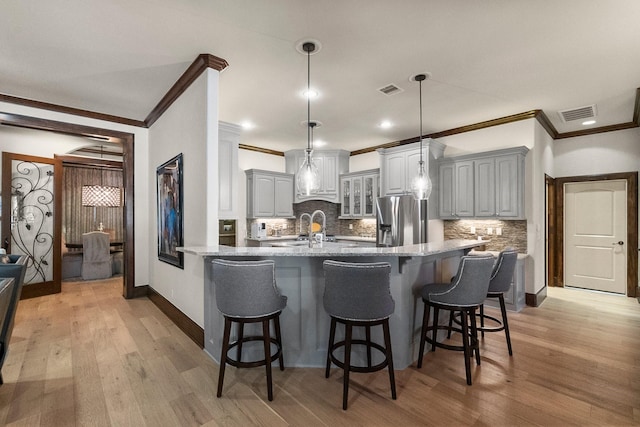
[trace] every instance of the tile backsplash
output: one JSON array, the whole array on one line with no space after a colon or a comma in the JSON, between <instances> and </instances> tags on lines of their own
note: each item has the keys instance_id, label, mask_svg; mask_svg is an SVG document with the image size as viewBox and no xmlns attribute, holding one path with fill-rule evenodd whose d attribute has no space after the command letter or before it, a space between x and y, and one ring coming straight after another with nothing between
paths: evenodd
<instances>
[{"instance_id":1,"label":"tile backsplash","mask_svg":"<svg viewBox=\"0 0 640 427\"><path fill-rule=\"evenodd\" d=\"M486 245L486 250L499 251L509 246L514 247L519 253L527 253L527 220L517 220L509 221L497 220L444 220L444 239L476 239L480 236L485 239L492 239ZM500 229L501 235L496 235L497 229Z\"/></svg>"},{"instance_id":2,"label":"tile backsplash","mask_svg":"<svg viewBox=\"0 0 640 427\"><path fill-rule=\"evenodd\" d=\"M271 236L278 232L281 236L297 236L300 232L300 223L299 218L302 213L312 213L317 210L322 210L326 216L327 234L346 236L360 236L375 237L376 229L376 222L375 218L358 219L338 219L340 212L340 204L323 201L307 201L293 205L295 219L247 219L247 231L251 230L251 224L254 222L266 222L267 236ZM307 233L307 219L305 219L303 233ZM315 221L321 223L321 218L316 216Z\"/></svg>"}]
</instances>

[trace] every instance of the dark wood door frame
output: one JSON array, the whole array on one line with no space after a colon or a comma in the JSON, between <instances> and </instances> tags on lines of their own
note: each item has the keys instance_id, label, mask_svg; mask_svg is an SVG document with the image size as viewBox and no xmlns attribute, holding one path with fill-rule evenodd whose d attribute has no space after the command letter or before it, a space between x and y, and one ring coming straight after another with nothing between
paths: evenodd
<instances>
[{"instance_id":1,"label":"dark wood door frame","mask_svg":"<svg viewBox=\"0 0 640 427\"><path fill-rule=\"evenodd\" d=\"M123 174L124 198L123 219L125 232L123 297L130 298L146 295L147 287L135 287L135 251L134 228L134 134L112 130L44 119L8 113L0 113L0 124L14 126L31 129L48 131L70 135L84 137L121 144L123 148L123 160L122 164Z\"/></svg>"},{"instance_id":2,"label":"dark wood door frame","mask_svg":"<svg viewBox=\"0 0 640 427\"><path fill-rule=\"evenodd\" d=\"M11 229L12 208L11 203L13 179L13 161L25 162L36 164L45 164L53 166L53 229L51 243L51 248L53 265L51 281L42 276L43 281L23 286L21 296L21 300L61 292L61 240L62 206L61 200L62 188L62 163L57 159L53 159L16 153L2 152L2 217L6 220L2 221L2 234L4 238L3 245L6 243L9 251L16 248L12 248L14 239ZM23 243L19 234L15 239L18 245L23 244L23 249L30 258L28 263L35 271L42 271L39 266L45 265L43 269L47 268L46 263L33 248L29 249ZM34 239L39 243L32 246L47 246L46 230L41 230L38 234ZM34 251L29 254L30 249ZM28 191L35 187L31 187Z\"/></svg>"},{"instance_id":3,"label":"dark wood door frame","mask_svg":"<svg viewBox=\"0 0 640 427\"><path fill-rule=\"evenodd\" d=\"M555 219L556 227L555 240L556 256L550 262L555 262L556 274L556 286L564 286L564 261L563 257L564 243L564 183L613 180L626 180L627 184L627 237L625 242L627 250L627 296L636 297L640 295L638 287L638 172L626 172L610 174L555 178L556 208L556 215ZM551 234L548 239L555 238Z\"/></svg>"},{"instance_id":4,"label":"dark wood door frame","mask_svg":"<svg viewBox=\"0 0 640 427\"><path fill-rule=\"evenodd\" d=\"M546 215L545 219L546 225L547 241L545 257L546 274L547 286L558 286L557 281L557 270L556 263L557 257L556 236L557 232L556 225L556 215L555 188L556 184L555 179L545 174L545 186L546 192L545 196L546 210L545 208Z\"/></svg>"}]
</instances>

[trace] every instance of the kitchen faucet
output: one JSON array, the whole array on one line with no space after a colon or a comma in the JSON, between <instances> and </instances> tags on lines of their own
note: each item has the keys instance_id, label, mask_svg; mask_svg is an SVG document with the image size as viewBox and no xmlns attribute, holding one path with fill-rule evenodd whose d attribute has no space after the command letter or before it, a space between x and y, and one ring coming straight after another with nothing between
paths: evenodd
<instances>
[{"instance_id":1,"label":"kitchen faucet","mask_svg":"<svg viewBox=\"0 0 640 427\"><path fill-rule=\"evenodd\" d=\"M311 227L312 221L311 216L310 214L305 212L300 215L299 222L300 220L299 227L299 235L303 234L302 233L303 226L302 225L303 219L304 217L308 217L309 219L309 224Z\"/></svg>"},{"instance_id":2,"label":"kitchen faucet","mask_svg":"<svg viewBox=\"0 0 640 427\"><path fill-rule=\"evenodd\" d=\"M310 217L309 230L309 247L312 248L314 240L313 229L313 219L316 214L320 214L322 218L322 233L319 233L319 243L321 244L323 240L326 229L326 217L325 213L321 210L317 210L312 213Z\"/></svg>"}]
</instances>

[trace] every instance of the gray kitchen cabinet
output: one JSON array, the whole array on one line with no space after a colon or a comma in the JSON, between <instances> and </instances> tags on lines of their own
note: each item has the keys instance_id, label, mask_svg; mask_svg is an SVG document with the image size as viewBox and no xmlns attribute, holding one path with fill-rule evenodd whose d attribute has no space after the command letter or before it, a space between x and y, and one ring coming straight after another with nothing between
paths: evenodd
<instances>
[{"instance_id":1,"label":"gray kitchen cabinet","mask_svg":"<svg viewBox=\"0 0 640 427\"><path fill-rule=\"evenodd\" d=\"M439 213L441 219L475 218L489 218L524 219L524 161L528 150L525 146L515 148L442 159L439 166L440 191L439 196Z\"/></svg>"},{"instance_id":2,"label":"gray kitchen cabinet","mask_svg":"<svg viewBox=\"0 0 640 427\"><path fill-rule=\"evenodd\" d=\"M411 182L417 174L420 157L420 144L417 142L396 147L380 149L376 151L380 154L381 196L409 194L411 191ZM440 157L444 150L444 145L430 139L425 139L423 142L423 159L426 171L432 179L433 182L436 177L434 160Z\"/></svg>"},{"instance_id":3,"label":"gray kitchen cabinet","mask_svg":"<svg viewBox=\"0 0 640 427\"><path fill-rule=\"evenodd\" d=\"M460 161L458 162L452 162L442 163L439 168L439 183L440 189L438 193L439 201L439 214L440 218L456 218L473 217L474 213L474 166L473 161Z\"/></svg>"},{"instance_id":4,"label":"gray kitchen cabinet","mask_svg":"<svg viewBox=\"0 0 640 427\"><path fill-rule=\"evenodd\" d=\"M379 169L363 171L340 175L340 201L341 205L340 218L358 218L371 217L375 216L375 202L379 194Z\"/></svg>"},{"instance_id":5,"label":"gray kitchen cabinet","mask_svg":"<svg viewBox=\"0 0 640 427\"><path fill-rule=\"evenodd\" d=\"M321 186L318 192L309 196L297 194L294 187L294 202L297 203L309 200L322 200L336 203L340 203L340 197L339 178L341 174L348 172L349 164L349 152L345 150L314 150L312 156L315 163L319 170L320 176ZM286 172L292 174L296 175L305 158L305 150L290 150L285 153Z\"/></svg>"},{"instance_id":6,"label":"gray kitchen cabinet","mask_svg":"<svg viewBox=\"0 0 640 427\"><path fill-rule=\"evenodd\" d=\"M253 169L245 171L247 179L247 218L291 217L293 217L293 175L283 173Z\"/></svg>"},{"instance_id":7,"label":"gray kitchen cabinet","mask_svg":"<svg viewBox=\"0 0 640 427\"><path fill-rule=\"evenodd\" d=\"M519 255L516 264L511 284L509 290L504 293L505 305L508 310L513 311L520 311L525 305L525 272L526 256ZM495 298L485 299L484 304L492 307L499 308L499 301Z\"/></svg>"}]
</instances>

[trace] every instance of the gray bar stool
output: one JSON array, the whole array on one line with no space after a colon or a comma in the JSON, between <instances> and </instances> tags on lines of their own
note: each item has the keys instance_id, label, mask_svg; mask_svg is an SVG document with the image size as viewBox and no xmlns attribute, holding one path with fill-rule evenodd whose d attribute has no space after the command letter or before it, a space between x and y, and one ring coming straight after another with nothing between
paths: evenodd
<instances>
[{"instance_id":1,"label":"gray bar stool","mask_svg":"<svg viewBox=\"0 0 640 427\"><path fill-rule=\"evenodd\" d=\"M464 352L465 366L467 384L471 385L470 359L475 351L477 365L480 365L480 358L475 313L486 297L494 261L494 257L489 254L478 256L462 256L458 270L451 283L446 284L438 283L427 284L420 290L424 304L424 312L419 351L418 370L422 365L425 341L431 343L433 352L437 347ZM447 325L438 325L438 319L439 309L445 309L460 315L462 328L457 328ZM437 333L440 329L450 331L451 329L461 332L462 346L453 345L436 341ZM429 327L429 317L430 307L434 307L433 314L434 318L433 325ZM433 331L430 339L427 335L429 331Z\"/></svg>"},{"instance_id":2,"label":"gray bar stool","mask_svg":"<svg viewBox=\"0 0 640 427\"><path fill-rule=\"evenodd\" d=\"M343 383L343 409L347 410L349 379L349 372L374 372L388 367L392 398L396 400L396 392L389 324L389 318L394 311L395 303L390 292L390 264L385 262L373 263L354 263L326 260L323 264L325 277L324 308L331 318L331 323L325 377L329 378L331 362L344 370ZM352 345L365 345L367 352L367 366L352 366L351 356ZM384 337L384 346L371 341L371 326L382 325ZM343 341L335 342L336 323L345 324L345 337ZM352 329L354 327L365 327L366 339L352 339ZM384 355L384 360L373 366L371 348L378 350ZM340 348L344 348L344 361L339 360L333 353Z\"/></svg>"},{"instance_id":3,"label":"gray bar stool","mask_svg":"<svg viewBox=\"0 0 640 427\"><path fill-rule=\"evenodd\" d=\"M481 325L480 330L483 337L485 332L498 332L504 330L505 332L509 355L513 355L507 318L507 314L504 297L504 294L510 290L518 255L516 249L508 248L500 253L493 270L487 294L487 298L498 298L501 311L502 320L484 313L484 305L480 304L480 315ZM485 326L485 318L493 321L498 326Z\"/></svg>"},{"instance_id":4,"label":"gray bar stool","mask_svg":"<svg viewBox=\"0 0 640 427\"><path fill-rule=\"evenodd\" d=\"M282 310L286 307L287 297L280 295L275 282L275 261L233 261L216 259L212 261L213 267L213 279L218 310L224 315L225 323L220 362L217 396L221 398L226 364L241 368L255 367L266 365L268 400L273 401L271 364L278 358L280 370L284 370L281 335L279 317ZM263 341L264 349L264 359L248 362L242 362L242 344L249 341ZM248 323L262 323L262 335L244 337L244 326ZM229 343L231 328L233 322L238 323L238 336L236 341ZM273 320L276 338L270 336L270 320ZM236 346L237 350L236 360L229 355L229 350ZM275 344L276 352L271 354L271 344Z\"/></svg>"}]
</instances>

